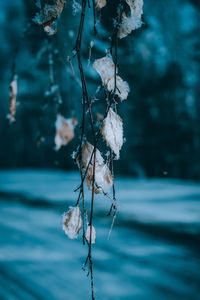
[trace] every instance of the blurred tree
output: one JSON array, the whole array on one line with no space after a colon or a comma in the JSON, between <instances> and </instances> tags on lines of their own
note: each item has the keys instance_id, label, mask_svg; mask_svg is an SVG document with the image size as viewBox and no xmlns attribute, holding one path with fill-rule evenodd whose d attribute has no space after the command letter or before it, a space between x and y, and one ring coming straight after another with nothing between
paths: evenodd
<instances>
[{"instance_id":1,"label":"blurred tree","mask_svg":"<svg viewBox=\"0 0 200 300\"><path fill-rule=\"evenodd\" d=\"M200 143L199 136L200 126L198 113L199 109L199 88L198 79L200 74L199 37L199 1L192 0L176 1L169 0L167 10L165 1L150 0L145 2L144 9L149 12L145 16L143 29L133 33L129 39L121 40L119 44L119 70L125 80L129 82L131 93L125 105L119 104L121 115L124 120L124 130L127 141L121 152L121 160L115 164L118 171L139 176L163 176L163 172L167 171L169 176L200 179L198 169L200 165L199 155ZM60 112L66 117L70 117L75 111L80 125L81 113L81 105L80 101L81 93L77 62L72 58L73 68L76 76L74 76L68 59L73 57L72 50L75 44L75 34L79 25L80 11L67 1L66 6L57 24L58 30L55 39L47 38L46 33L31 21L37 10L33 2L14 0L11 5L5 2L1 4L1 37L0 60L2 69L0 86L2 91L0 127L0 132L2 143L0 151L1 155L0 163L1 167L58 167L70 169L75 167L70 157L78 140L73 140L70 144L57 153L53 150L55 133L54 124L56 117L56 107L53 98L44 96L49 89L49 69L47 45L52 42L55 73L55 81L59 86L63 103L59 106ZM91 62L96 57L101 57L109 47L108 40L111 36L114 13L114 1L110 1L102 14L101 23L97 27L99 39L95 41L91 54ZM18 100L20 104L17 110L17 122L10 127L5 117L8 112L8 88L10 80L12 63L17 44L20 48L17 57L16 65L19 87ZM89 43L95 39L91 30L93 22L92 14L89 14L86 23L87 30L84 35L83 55L89 92L91 95L95 93L97 77L91 67L87 68L89 53ZM94 111L102 113L103 93L99 93ZM38 149L38 138L42 131L45 138ZM80 129L76 127L76 137ZM3 58L10 57L9 61Z\"/></svg>"}]
</instances>

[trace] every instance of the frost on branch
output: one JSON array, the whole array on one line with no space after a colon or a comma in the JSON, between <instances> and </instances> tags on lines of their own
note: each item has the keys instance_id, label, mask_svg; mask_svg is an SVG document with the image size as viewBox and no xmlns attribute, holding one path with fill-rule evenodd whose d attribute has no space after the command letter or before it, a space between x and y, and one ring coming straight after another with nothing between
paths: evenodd
<instances>
[{"instance_id":1,"label":"frost on branch","mask_svg":"<svg viewBox=\"0 0 200 300\"><path fill-rule=\"evenodd\" d=\"M9 107L9 111L8 118L10 123L12 123L16 121L15 116L16 111L17 107L20 104L16 102L17 92L17 78L16 74L13 78L13 79L10 84L9 90L10 102Z\"/></svg>"},{"instance_id":2,"label":"frost on branch","mask_svg":"<svg viewBox=\"0 0 200 300\"><path fill-rule=\"evenodd\" d=\"M57 117L55 125L56 129L55 142L56 148L54 148L58 151L61 147L61 146L66 145L74 138L74 129L77 124L77 121L75 117L69 118L70 119L65 119L62 115L58 114Z\"/></svg>"},{"instance_id":3,"label":"frost on branch","mask_svg":"<svg viewBox=\"0 0 200 300\"><path fill-rule=\"evenodd\" d=\"M113 184L113 178L110 171L108 167L104 162L104 160L99 150L97 148L96 150L95 171L95 186L94 186L96 194L109 191ZM81 156L80 158L78 153L75 154L75 158L79 168L81 169L83 173L85 173L87 168L86 181L87 185L90 190L92 185L93 180L94 158L94 153L91 161L91 156L93 152L94 148L90 143L86 142L85 142L81 150Z\"/></svg>"},{"instance_id":4,"label":"frost on branch","mask_svg":"<svg viewBox=\"0 0 200 300\"><path fill-rule=\"evenodd\" d=\"M94 62L93 67L97 72L100 76L104 87L108 89L108 91L113 92L122 100L123 100L127 99L129 91L129 86L127 82L122 80L120 76L116 76L116 90L115 87L115 65L111 57L107 56L104 57L99 59L98 59ZM118 72L116 69L116 73Z\"/></svg>"},{"instance_id":5,"label":"frost on branch","mask_svg":"<svg viewBox=\"0 0 200 300\"><path fill-rule=\"evenodd\" d=\"M102 124L101 131L103 138L107 143L116 155L116 158L119 159L119 151L121 150L123 143L123 123L119 115L114 112L112 108L110 108L108 112L107 116L104 120Z\"/></svg>"},{"instance_id":6,"label":"frost on branch","mask_svg":"<svg viewBox=\"0 0 200 300\"><path fill-rule=\"evenodd\" d=\"M106 7L106 0L96 0L96 8L98 9L102 9L105 5Z\"/></svg>"},{"instance_id":7,"label":"frost on branch","mask_svg":"<svg viewBox=\"0 0 200 300\"><path fill-rule=\"evenodd\" d=\"M122 17L122 22L119 29L118 33L118 37L121 39L125 37L129 34L134 30L139 28L142 24L141 17L143 13L143 0L126 0L126 1L130 8L130 16L127 16L125 12L123 12Z\"/></svg>"},{"instance_id":8,"label":"frost on branch","mask_svg":"<svg viewBox=\"0 0 200 300\"><path fill-rule=\"evenodd\" d=\"M44 26L43 27L45 32L49 35L54 35L57 31L56 25L54 21L55 21L62 12L64 7L66 3L66 0L40 0L37 4L37 5L40 9L40 12L36 14L33 20L36 24Z\"/></svg>"},{"instance_id":9,"label":"frost on branch","mask_svg":"<svg viewBox=\"0 0 200 300\"><path fill-rule=\"evenodd\" d=\"M96 231L94 227L92 226L91 242L91 244L95 244L96 235ZM90 230L91 226L89 224L86 231L86 238L89 243L90 241Z\"/></svg>"},{"instance_id":10,"label":"frost on branch","mask_svg":"<svg viewBox=\"0 0 200 300\"><path fill-rule=\"evenodd\" d=\"M77 236L82 227L82 223L81 214L79 207L80 206L75 206L77 207L72 208L66 213L64 215L62 221L62 225L63 229L68 237L71 239L73 239L77 238Z\"/></svg>"}]
</instances>

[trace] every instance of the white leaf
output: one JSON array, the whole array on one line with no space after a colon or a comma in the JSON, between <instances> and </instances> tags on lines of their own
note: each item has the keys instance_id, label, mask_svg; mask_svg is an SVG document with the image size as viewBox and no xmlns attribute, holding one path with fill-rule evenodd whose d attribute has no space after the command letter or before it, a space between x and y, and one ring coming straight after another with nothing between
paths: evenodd
<instances>
[{"instance_id":1,"label":"white leaf","mask_svg":"<svg viewBox=\"0 0 200 300\"><path fill-rule=\"evenodd\" d=\"M125 37L129 34L134 30L139 28L142 24L141 17L143 13L143 0L126 0L126 1L130 8L131 14L128 18L124 12L122 15L122 22L119 29L118 34L118 36L120 39Z\"/></svg>"},{"instance_id":2,"label":"white leaf","mask_svg":"<svg viewBox=\"0 0 200 300\"><path fill-rule=\"evenodd\" d=\"M129 91L129 86L127 82L122 80L120 76L116 76L116 90L115 87L115 65L111 57L107 56L105 56L105 57L98 59L94 62L93 67L97 72L100 76L104 87L108 89L108 91L113 92L114 92L115 89L115 94L122 100L123 100L127 99ZM117 75L118 71L116 68L116 73Z\"/></svg>"},{"instance_id":3,"label":"white leaf","mask_svg":"<svg viewBox=\"0 0 200 300\"><path fill-rule=\"evenodd\" d=\"M17 84L17 77L16 74L13 78L13 79L10 84L9 91L10 100L9 107L9 112L8 116L7 116L11 124L12 123L16 121L15 116L17 107L19 104L19 102L18 104L16 100L17 94L17 89L18 91Z\"/></svg>"},{"instance_id":4,"label":"white leaf","mask_svg":"<svg viewBox=\"0 0 200 300\"><path fill-rule=\"evenodd\" d=\"M91 239L91 244L94 244L95 243L96 235L96 231L94 227L95 226L92 226ZM86 231L86 238L89 243L90 241L90 230L91 226L89 224Z\"/></svg>"},{"instance_id":5,"label":"white leaf","mask_svg":"<svg viewBox=\"0 0 200 300\"><path fill-rule=\"evenodd\" d=\"M102 134L104 139L116 155L116 158L119 159L119 151L121 150L123 143L123 123L119 115L114 112L112 108L110 108L108 112L107 116L104 120L102 124L101 131Z\"/></svg>"},{"instance_id":6,"label":"white leaf","mask_svg":"<svg viewBox=\"0 0 200 300\"><path fill-rule=\"evenodd\" d=\"M102 82L105 88L106 87L107 87L109 80L114 77L115 65L111 57L107 56L104 57L99 59L98 59L94 62L93 67L98 73L101 77Z\"/></svg>"},{"instance_id":7,"label":"white leaf","mask_svg":"<svg viewBox=\"0 0 200 300\"><path fill-rule=\"evenodd\" d=\"M67 119L65 119L62 115L58 114L57 117L55 124L56 131L55 140L56 150L58 150L62 147L60 146L67 145L74 137L74 129L77 124L76 118L74 117Z\"/></svg>"},{"instance_id":8,"label":"white leaf","mask_svg":"<svg viewBox=\"0 0 200 300\"><path fill-rule=\"evenodd\" d=\"M126 100L128 96L129 90L130 92L129 86L127 82L122 80L121 78L122 77L116 76L116 89L115 94L122 100ZM108 87L107 85L108 90L113 92L114 91L115 83L114 76L108 83Z\"/></svg>"},{"instance_id":9,"label":"white leaf","mask_svg":"<svg viewBox=\"0 0 200 300\"><path fill-rule=\"evenodd\" d=\"M74 239L78 237L77 236L79 232L82 227L82 223L81 214L80 210L78 206L77 206L73 208L72 208L66 213L64 214L62 222L63 226L63 229L70 239Z\"/></svg>"},{"instance_id":10,"label":"white leaf","mask_svg":"<svg viewBox=\"0 0 200 300\"><path fill-rule=\"evenodd\" d=\"M104 162L104 160L99 150L97 148L96 150L95 171L95 192L96 194L109 191L113 184L113 178L110 171L108 167ZM89 189L91 188L93 180L94 158L94 153L92 159L91 158L94 148L90 143L86 142L85 142L81 150L81 162L79 157L79 153L75 154L76 161L78 165L78 167L85 173L87 169L86 179L86 182Z\"/></svg>"}]
</instances>

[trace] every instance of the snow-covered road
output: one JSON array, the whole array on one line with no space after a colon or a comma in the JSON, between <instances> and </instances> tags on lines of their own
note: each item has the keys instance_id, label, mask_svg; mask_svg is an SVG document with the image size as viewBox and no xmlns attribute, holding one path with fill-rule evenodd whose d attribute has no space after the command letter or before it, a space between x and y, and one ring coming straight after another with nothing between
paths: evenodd
<instances>
[{"instance_id":1,"label":"snow-covered road","mask_svg":"<svg viewBox=\"0 0 200 300\"><path fill-rule=\"evenodd\" d=\"M200 187L198 183L175 180L138 180L127 178L119 178L116 183L119 206L117 219L109 241L107 238L111 221L106 215L110 206L110 199L97 195L95 202L95 210L94 223L97 233L96 245L93 250L95 274L96 299L106 300L115 299L125 300L150 299L199 299L200 287ZM19 299L70 300L89 299L90 284L86 274L81 269L87 254L87 248L81 244L81 239L75 240L68 240L61 228L61 221L62 213L75 203L77 195L72 191L79 185L79 177L77 173L70 173L48 170L15 170L0 172L0 299L12 300ZM90 195L87 191L86 197L89 208Z\"/></svg>"}]
</instances>

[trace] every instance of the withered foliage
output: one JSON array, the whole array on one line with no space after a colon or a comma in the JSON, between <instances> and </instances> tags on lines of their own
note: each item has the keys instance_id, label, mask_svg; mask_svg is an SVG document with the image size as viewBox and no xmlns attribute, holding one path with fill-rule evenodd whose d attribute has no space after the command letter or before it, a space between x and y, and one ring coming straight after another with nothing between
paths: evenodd
<instances>
[{"instance_id":1,"label":"withered foliage","mask_svg":"<svg viewBox=\"0 0 200 300\"><path fill-rule=\"evenodd\" d=\"M43 27L45 32L50 35L54 35L57 31L56 24L55 22L60 14L61 14L66 4L66 0L53 0L53 2L41 0L40 3L40 12L36 14L33 20L36 24L44 26Z\"/></svg>"},{"instance_id":2,"label":"withered foliage","mask_svg":"<svg viewBox=\"0 0 200 300\"><path fill-rule=\"evenodd\" d=\"M112 108L110 108L108 112L107 116L103 121L101 128L101 132L104 140L108 143L107 144L112 150L116 155L116 158L119 159L119 151L121 150L123 143L123 124L122 120L119 115L114 112Z\"/></svg>"},{"instance_id":3,"label":"withered foliage","mask_svg":"<svg viewBox=\"0 0 200 300\"><path fill-rule=\"evenodd\" d=\"M118 71L111 57L109 56L105 56L105 57L95 60L93 67L97 72L100 76L102 81L103 86L108 89L108 91L113 93L118 96L121 99L119 100L123 100L127 99L129 91L129 86L127 82L122 80L120 76L116 75Z\"/></svg>"},{"instance_id":4,"label":"withered foliage","mask_svg":"<svg viewBox=\"0 0 200 300\"><path fill-rule=\"evenodd\" d=\"M95 172L94 192L97 194L101 193L105 193L109 191L113 184L113 178L111 173L108 167L104 162L104 160L99 150L97 149L95 150L96 152L96 159L94 160L94 146L87 142L85 142L82 147L81 152L81 156L79 153L75 154L75 158L79 168L80 168L85 175L86 182L89 189L91 189L91 188L93 181L93 173ZM95 164L95 169L94 167Z\"/></svg>"},{"instance_id":5,"label":"withered foliage","mask_svg":"<svg viewBox=\"0 0 200 300\"><path fill-rule=\"evenodd\" d=\"M81 214L79 207L80 206L75 206L77 207L72 208L66 213L63 215L62 226L63 224L63 229L68 237L71 239L73 239L77 238L78 234L82 227L82 223Z\"/></svg>"},{"instance_id":6,"label":"withered foliage","mask_svg":"<svg viewBox=\"0 0 200 300\"><path fill-rule=\"evenodd\" d=\"M143 13L143 0L126 0L126 1L130 8L130 16L127 16L125 12L123 12L122 16L122 20L118 33L118 37L121 39L125 37L129 34L134 30L139 28L142 24L141 17Z\"/></svg>"},{"instance_id":7,"label":"withered foliage","mask_svg":"<svg viewBox=\"0 0 200 300\"><path fill-rule=\"evenodd\" d=\"M74 137L74 129L77 124L77 121L75 117L73 116L72 118L66 119L60 114L58 114L57 117L55 125L56 129L55 141L56 149L57 150L58 150L63 146L67 145Z\"/></svg>"},{"instance_id":8,"label":"withered foliage","mask_svg":"<svg viewBox=\"0 0 200 300\"><path fill-rule=\"evenodd\" d=\"M9 112L8 117L10 124L16 121L15 117L17 106L20 104L16 101L17 95L17 77L16 74L13 78L13 79L10 84L9 91L10 100L9 103Z\"/></svg>"}]
</instances>

